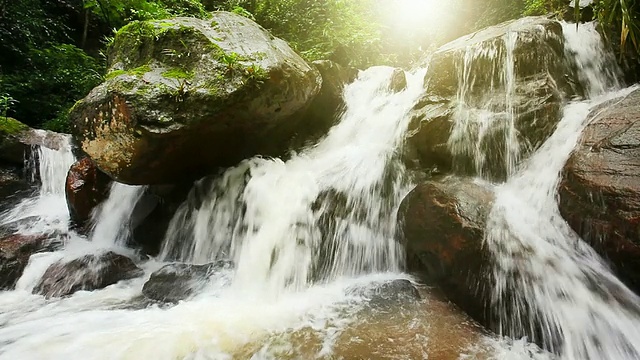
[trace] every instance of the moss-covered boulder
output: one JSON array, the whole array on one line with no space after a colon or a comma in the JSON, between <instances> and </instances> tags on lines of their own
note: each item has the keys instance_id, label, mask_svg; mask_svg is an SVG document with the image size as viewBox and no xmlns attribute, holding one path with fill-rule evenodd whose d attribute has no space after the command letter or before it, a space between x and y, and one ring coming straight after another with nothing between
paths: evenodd
<instances>
[{"instance_id":1,"label":"moss-covered boulder","mask_svg":"<svg viewBox=\"0 0 640 360\"><path fill-rule=\"evenodd\" d=\"M0 162L22 166L24 162L24 158L25 152L29 150L31 146L43 146L55 150L59 150L64 147L67 143L66 135L44 130L34 129L13 118L0 116Z\"/></svg>"},{"instance_id":2,"label":"moss-covered boulder","mask_svg":"<svg viewBox=\"0 0 640 360\"><path fill-rule=\"evenodd\" d=\"M17 164L21 164L23 161L25 146L21 140L25 132L29 131L30 127L10 117L0 117L0 160L8 163Z\"/></svg>"},{"instance_id":3,"label":"moss-covered boulder","mask_svg":"<svg viewBox=\"0 0 640 360\"><path fill-rule=\"evenodd\" d=\"M425 91L415 107L409 133L406 161L410 167L431 171L454 171L459 174L480 175L486 178L501 180L513 169L519 160L538 147L552 134L559 119L563 101L569 96L580 92L579 86L566 79L575 79L572 68L565 57L563 31L560 23L543 17L529 17L500 24L460 38L441 47L428 60L428 70L425 76Z\"/></svg>"},{"instance_id":4,"label":"moss-covered boulder","mask_svg":"<svg viewBox=\"0 0 640 360\"><path fill-rule=\"evenodd\" d=\"M301 58L283 41L274 37L250 19L229 12L215 12L210 19L180 18L132 23L119 30L109 51L109 70L104 83L93 89L89 95L75 105L71 112L72 128L83 150L93 159L100 169L118 181L131 184L173 183L196 178L254 155L279 155L288 151L291 138L304 136L307 128L303 113L321 87L320 73Z\"/></svg>"}]
</instances>

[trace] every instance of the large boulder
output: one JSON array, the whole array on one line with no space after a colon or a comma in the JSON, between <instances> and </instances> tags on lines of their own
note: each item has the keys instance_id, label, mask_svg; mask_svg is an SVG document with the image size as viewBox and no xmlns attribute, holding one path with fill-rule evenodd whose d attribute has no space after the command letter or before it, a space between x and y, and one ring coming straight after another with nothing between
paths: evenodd
<instances>
[{"instance_id":1,"label":"large boulder","mask_svg":"<svg viewBox=\"0 0 640 360\"><path fill-rule=\"evenodd\" d=\"M177 303L194 295L203 290L213 276L231 268L233 264L227 261L221 261L202 265L196 265L180 263L168 264L151 274L150 278L143 286L142 293L149 299L161 302Z\"/></svg>"},{"instance_id":2,"label":"large boulder","mask_svg":"<svg viewBox=\"0 0 640 360\"><path fill-rule=\"evenodd\" d=\"M33 293L43 295L47 298L54 297L61 297L69 295L81 290L85 290L90 291L103 288L116 283L122 280L126 280L141 276L144 271L137 267L133 261L127 257L113 252L108 252L100 255L86 255L68 262L63 261L59 261L53 264L47 269L39 282L33 290Z\"/></svg>"},{"instance_id":3,"label":"large boulder","mask_svg":"<svg viewBox=\"0 0 640 360\"><path fill-rule=\"evenodd\" d=\"M180 18L132 23L119 30L109 51L109 72L104 83L93 89L87 97L77 103L70 112L73 130L82 148L95 162L99 168L117 181L130 184L167 184L196 179L221 167L229 166L254 155L280 155L287 151L292 138L305 136L307 126L303 113L321 88L321 78L317 70L309 65L286 44L246 17L226 12L215 12L210 19Z\"/></svg>"},{"instance_id":4,"label":"large boulder","mask_svg":"<svg viewBox=\"0 0 640 360\"><path fill-rule=\"evenodd\" d=\"M622 280L640 292L640 90L636 90L619 102L603 104L601 108L595 109L591 116L595 118L585 129L577 147L566 164L563 173L563 178L559 188L559 205L561 213L573 229L598 252L609 261Z\"/></svg>"},{"instance_id":5,"label":"large boulder","mask_svg":"<svg viewBox=\"0 0 640 360\"><path fill-rule=\"evenodd\" d=\"M411 167L429 171L454 171L461 174L479 174L487 178L498 180L504 179L521 157L538 147L552 134L559 119L563 99L579 91L578 87L566 80L574 78L565 58L564 45L561 23L542 17L529 17L497 25L458 39L441 47L429 59L425 82L425 91L413 110L406 150L406 162Z\"/></svg>"},{"instance_id":6,"label":"large boulder","mask_svg":"<svg viewBox=\"0 0 640 360\"><path fill-rule=\"evenodd\" d=\"M92 211L96 206L107 198L111 179L105 174L98 169L90 158L85 156L85 157L75 162L70 168L67 174L65 190L70 219L74 225L80 227L84 226L91 216Z\"/></svg>"},{"instance_id":7,"label":"large boulder","mask_svg":"<svg viewBox=\"0 0 640 360\"><path fill-rule=\"evenodd\" d=\"M486 307L487 295L481 290L488 290L487 281L491 278L485 275L489 268L491 256L488 250L483 247L484 232L488 215L491 209L494 197L492 190L469 179L448 177L438 180L424 182L411 191L402 202L398 215L410 270L417 272L428 282L439 286L447 297L480 322L487 323Z\"/></svg>"}]
</instances>

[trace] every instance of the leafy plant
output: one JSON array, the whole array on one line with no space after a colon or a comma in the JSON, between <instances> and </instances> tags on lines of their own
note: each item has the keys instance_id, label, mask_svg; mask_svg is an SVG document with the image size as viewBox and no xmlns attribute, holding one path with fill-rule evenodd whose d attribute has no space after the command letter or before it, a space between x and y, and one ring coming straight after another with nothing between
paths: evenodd
<instances>
[{"instance_id":1,"label":"leafy plant","mask_svg":"<svg viewBox=\"0 0 640 360\"><path fill-rule=\"evenodd\" d=\"M9 111L11 107L17 103L17 101L8 94L4 93L5 94L0 95L0 111L1 117L6 119Z\"/></svg>"}]
</instances>

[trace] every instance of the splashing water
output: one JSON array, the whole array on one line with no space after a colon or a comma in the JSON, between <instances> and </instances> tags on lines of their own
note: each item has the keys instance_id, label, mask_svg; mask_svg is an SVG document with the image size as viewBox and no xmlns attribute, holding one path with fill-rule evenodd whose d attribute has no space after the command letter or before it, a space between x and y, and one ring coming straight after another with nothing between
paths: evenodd
<instances>
[{"instance_id":1,"label":"splashing water","mask_svg":"<svg viewBox=\"0 0 640 360\"><path fill-rule=\"evenodd\" d=\"M485 242L495 259L493 309L500 318L501 332L515 335L526 329L564 359L640 359L640 299L621 283L597 254L572 231L560 215L556 200L556 192L561 172L583 129L595 116L589 116L590 112L603 102L628 94L633 88L611 93L604 92L617 85L615 70L603 71L604 64L615 69L601 43L599 34L588 24L576 34L575 25L565 26L566 45L579 68L580 78L592 99L567 105L556 131L523 167L504 184L497 188L495 202L488 219ZM586 44L591 44L588 51L578 50Z\"/></svg>"},{"instance_id":2,"label":"splashing water","mask_svg":"<svg viewBox=\"0 0 640 360\"><path fill-rule=\"evenodd\" d=\"M70 136L61 136L57 138L59 150L55 150L40 146L34 146L30 153L30 159L25 163L29 165L27 171L33 180L39 180L41 185L38 193L31 197L25 199L14 208L0 215L0 225L37 217L36 222L29 222L29 226L20 226L20 233L51 233L57 231L67 232L68 228L68 221L69 217L65 197L65 182L68 170L74 162L75 158L71 149ZM38 179L35 174L39 174Z\"/></svg>"},{"instance_id":3,"label":"splashing water","mask_svg":"<svg viewBox=\"0 0 640 360\"><path fill-rule=\"evenodd\" d=\"M146 188L145 186L133 186L112 182L110 186L109 197L95 209L92 213L91 223L94 224L89 237L92 242L98 246L107 248L112 247L125 247L130 236L130 226L129 221L134 210L136 204L143 194Z\"/></svg>"},{"instance_id":4,"label":"splashing water","mask_svg":"<svg viewBox=\"0 0 640 360\"><path fill-rule=\"evenodd\" d=\"M388 90L393 68L377 67L362 73L359 80L345 89L346 111L341 122L319 143L286 161L255 158L230 170L207 189L209 195L198 208L192 210L187 202L172 221L162 252L164 258L174 258L190 262L207 262L226 255L237 263L236 285L244 289L267 288L274 295L286 288L297 290L302 289L315 279L334 279L338 276L350 276L369 272L398 271L402 263L401 250L394 238L395 227L395 213L400 201L409 189L395 154L408 125L408 114L421 92L424 72L409 74L407 89L396 94Z\"/></svg>"}]
</instances>

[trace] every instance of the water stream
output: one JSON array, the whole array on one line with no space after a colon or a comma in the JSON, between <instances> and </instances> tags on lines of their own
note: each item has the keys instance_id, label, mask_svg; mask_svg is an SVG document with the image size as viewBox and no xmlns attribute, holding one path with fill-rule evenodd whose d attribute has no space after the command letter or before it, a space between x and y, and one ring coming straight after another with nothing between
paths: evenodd
<instances>
[{"instance_id":1,"label":"water stream","mask_svg":"<svg viewBox=\"0 0 640 360\"><path fill-rule=\"evenodd\" d=\"M91 231L84 237L70 230L63 186L67 170L74 160L68 145L58 151L39 149L41 191L0 216L0 225L33 217L20 232L64 234L64 248L32 256L14 291L0 292L0 359L420 359L552 359L555 355L540 350L526 339L510 339L488 334L434 291L420 286L421 302L391 309L370 309L366 292L354 290L372 288L391 280L414 278L404 273L404 255L396 239L396 212L400 201L413 186L399 157L410 118L408 114L423 91L424 69L406 73L407 88L396 93L388 89L394 69L379 66L360 73L358 79L344 89L346 109L339 122L318 142L287 159L250 158L220 175L198 181L169 224L159 257L142 262L128 246L131 213L146 188L112 183L109 196L93 213ZM631 89L621 90L597 32L589 24L576 30L574 25L564 25L567 55L573 60L588 96L568 103L553 135L528 160L521 152L514 126L515 60L516 33L505 36L506 51L497 53L495 48L470 48L466 58L470 62L479 52L499 60L493 65L500 81L492 86L501 92L500 108L464 104L471 95L460 86L456 122L450 145L474 157L479 176L485 176L485 162L480 143L489 126L502 126L507 181L498 185L485 240L496 259L494 305L506 335L533 325L512 310L530 314L542 325L541 336L562 359L640 359L640 300L613 276L602 260L569 229L558 213L555 197L560 172L587 121L589 112L604 101L626 95ZM143 277L120 282L97 291L81 291L67 298L49 299L30 293L48 266L61 259L73 259L86 254L98 254L108 250L131 256L146 273ZM151 304L140 293L151 273L171 261L202 264L218 260L231 260L236 266L211 279L201 294L172 306ZM460 74L461 83L472 81L469 63Z\"/></svg>"}]
</instances>

